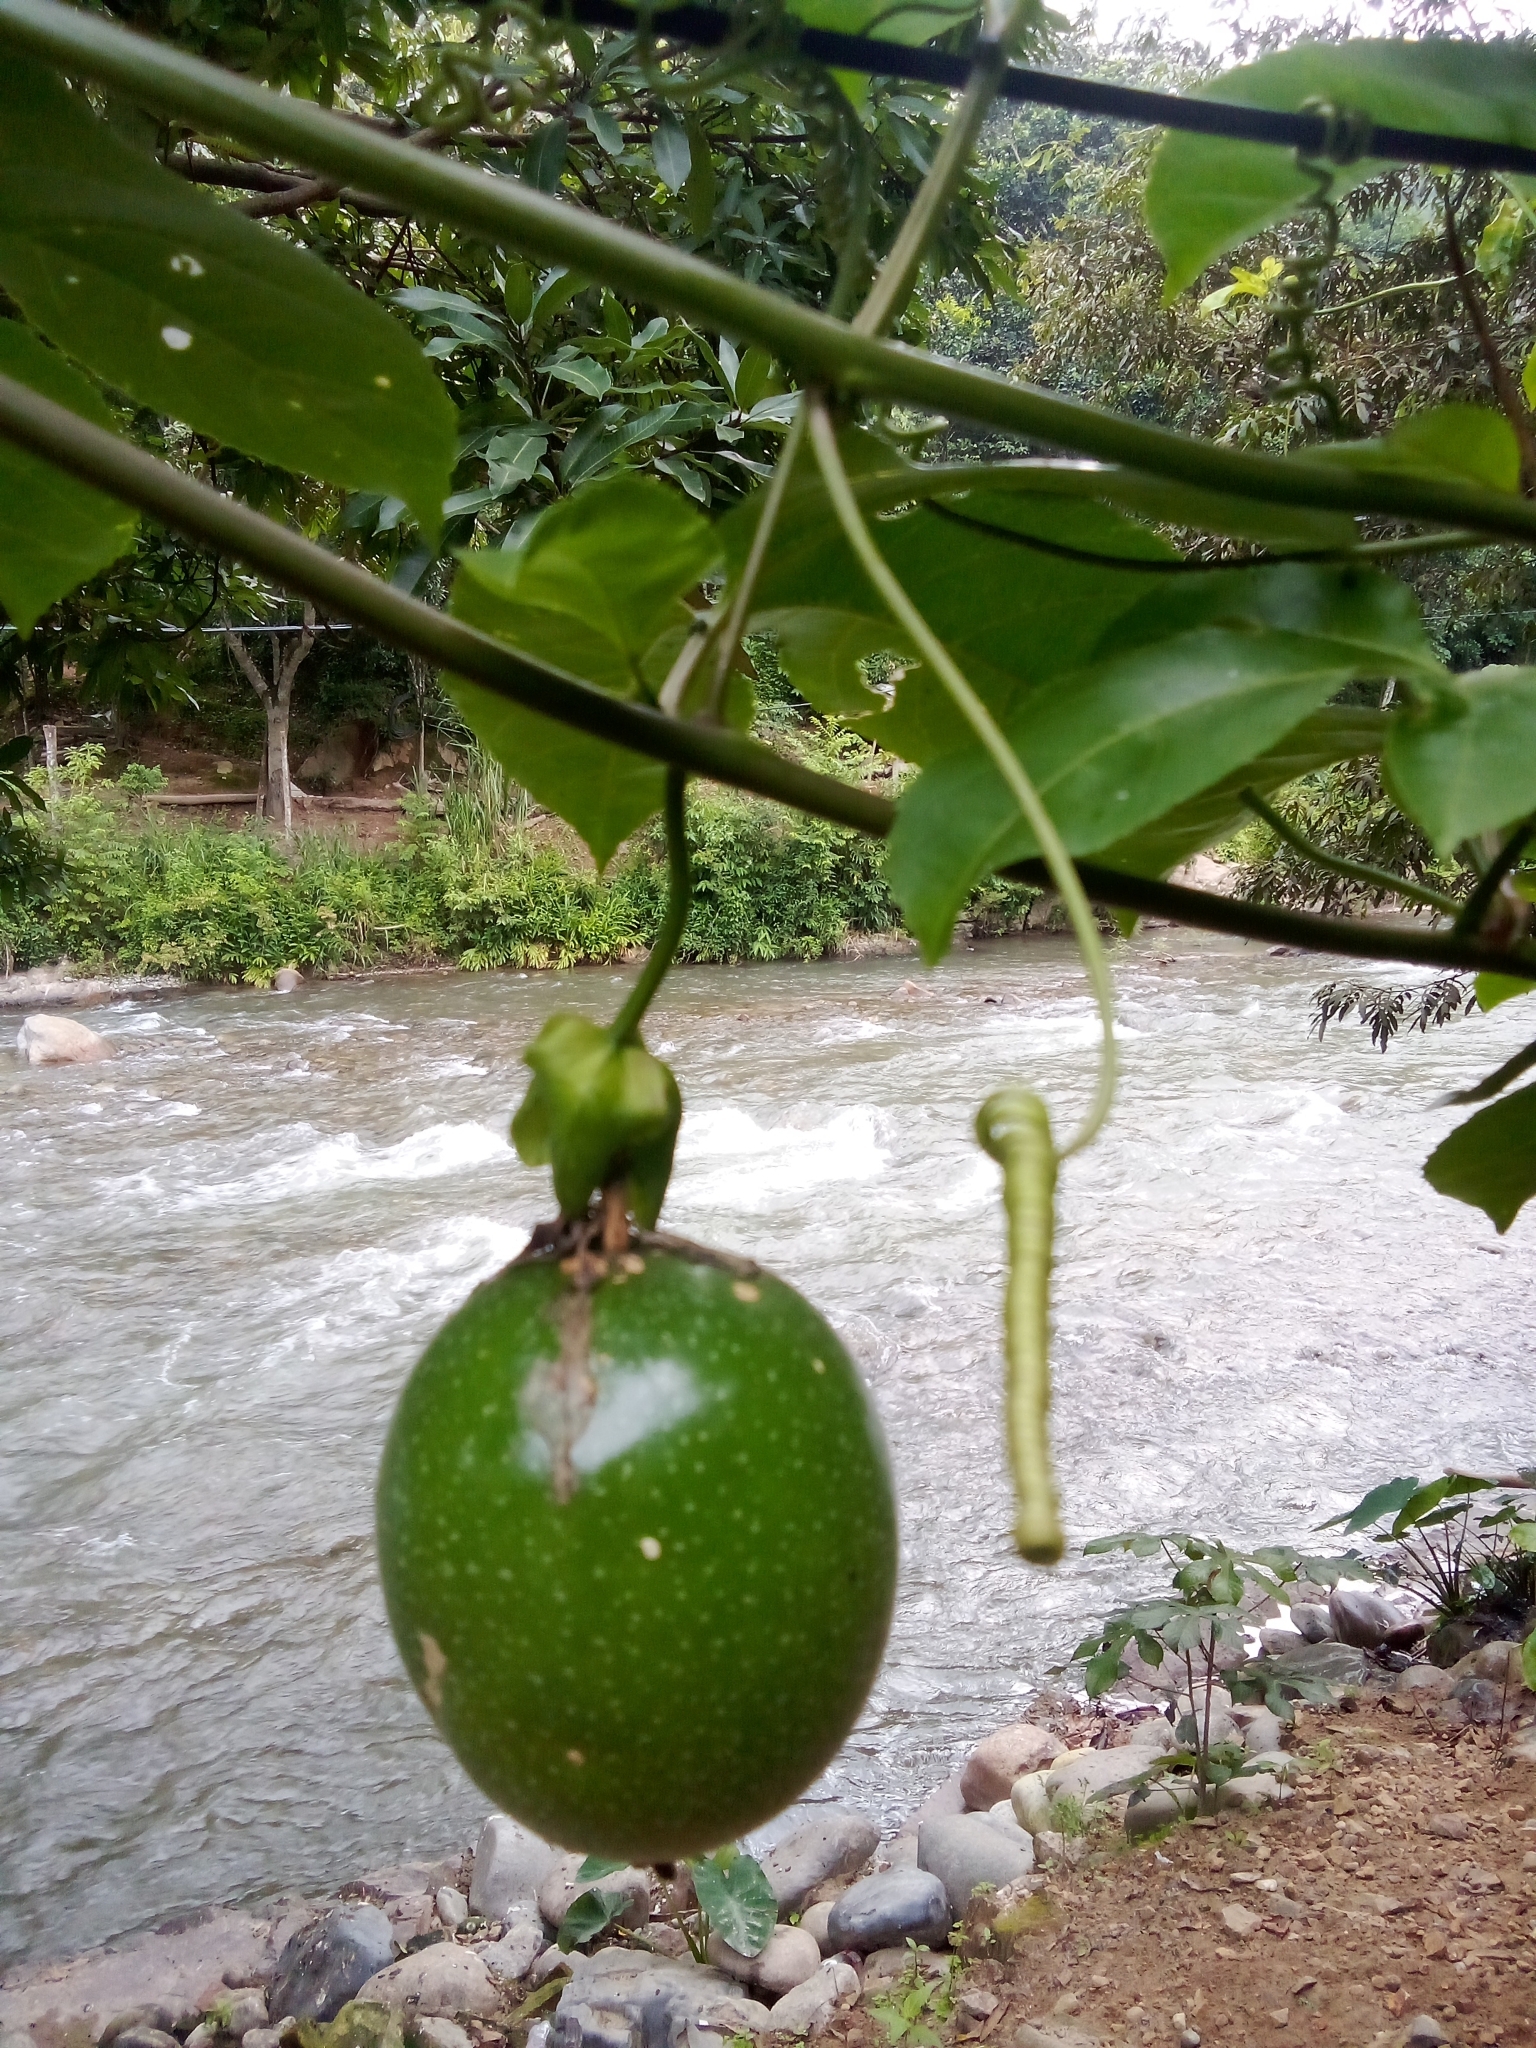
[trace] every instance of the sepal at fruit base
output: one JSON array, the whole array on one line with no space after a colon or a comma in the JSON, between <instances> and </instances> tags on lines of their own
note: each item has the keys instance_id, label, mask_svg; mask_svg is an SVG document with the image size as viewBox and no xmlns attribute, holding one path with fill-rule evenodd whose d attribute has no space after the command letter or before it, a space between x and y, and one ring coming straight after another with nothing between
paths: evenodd
<instances>
[{"instance_id":1,"label":"sepal at fruit base","mask_svg":"<svg viewBox=\"0 0 1536 2048\"><path fill-rule=\"evenodd\" d=\"M619 1046L609 1030L584 1018L562 1013L548 1019L523 1057L535 1076L510 1128L514 1143L525 1165L551 1165L555 1190L563 1217L584 1216L592 1196L618 1181L624 1184L628 1209L643 1229L654 1226L666 1193L683 1105L673 1072L635 1039Z\"/></svg>"}]
</instances>

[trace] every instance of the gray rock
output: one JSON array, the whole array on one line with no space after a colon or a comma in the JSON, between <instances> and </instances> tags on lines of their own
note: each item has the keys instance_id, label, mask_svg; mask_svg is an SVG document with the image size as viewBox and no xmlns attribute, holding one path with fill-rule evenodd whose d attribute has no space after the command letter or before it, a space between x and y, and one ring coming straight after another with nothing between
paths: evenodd
<instances>
[{"instance_id":1,"label":"gray rock","mask_svg":"<svg viewBox=\"0 0 1536 2048\"><path fill-rule=\"evenodd\" d=\"M185 2034L198 2024L201 2010L192 2000L176 2000L156 2000L132 2007L115 2015L102 2029L99 2038L99 2048L110 2048L120 2035L134 2028L150 2028L164 2033Z\"/></svg>"},{"instance_id":2,"label":"gray rock","mask_svg":"<svg viewBox=\"0 0 1536 2048\"><path fill-rule=\"evenodd\" d=\"M1131 1722L1128 1740L1116 1747L1147 1751L1153 1754L1172 1752L1177 1746L1172 1726L1160 1712Z\"/></svg>"},{"instance_id":3,"label":"gray rock","mask_svg":"<svg viewBox=\"0 0 1536 2048\"><path fill-rule=\"evenodd\" d=\"M1514 1705L1519 1696L1512 1687L1507 1701L1503 1687L1485 1678L1471 1677L1455 1682L1451 1697L1459 1702L1466 1721L1475 1725L1492 1726L1512 1715Z\"/></svg>"},{"instance_id":4,"label":"gray rock","mask_svg":"<svg viewBox=\"0 0 1536 2048\"><path fill-rule=\"evenodd\" d=\"M1125 1747L1108 1750L1090 1750L1064 1758L1047 1773L1046 1790L1050 1800L1076 1799L1086 1807L1110 1799L1130 1789L1130 1782L1146 1771L1152 1759L1152 1753Z\"/></svg>"},{"instance_id":5,"label":"gray rock","mask_svg":"<svg viewBox=\"0 0 1536 2048\"><path fill-rule=\"evenodd\" d=\"M1240 1775L1229 1780L1218 1789L1218 1807L1224 1810L1256 1811L1264 1807L1281 1804L1294 1797L1292 1788L1275 1775L1268 1772L1258 1772L1251 1775Z\"/></svg>"},{"instance_id":6,"label":"gray rock","mask_svg":"<svg viewBox=\"0 0 1536 2048\"><path fill-rule=\"evenodd\" d=\"M769 2012L769 2025L774 2032L814 2037L827 2025L842 2000L856 1997L861 1986L858 1972L847 1962L833 1959L822 1963L815 1973L778 2000Z\"/></svg>"},{"instance_id":7,"label":"gray rock","mask_svg":"<svg viewBox=\"0 0 1536 2048\"><path fill-rule=\"evenodd\" d=\"M294 1935L278 1958L277 1972L267 2006L273 2018L289 2017L329 2020L379 1971L390 1963L395 1952L389 1917L375 1905L355 1905L333 1910Z\"/></svg>"},{"instance_id":8,"label":"gray rock","mask_svg":"<svg viewBox=\"0 0 1536 2048\"><path fill-rule=\"evenodd\" d=\"M1408 2027L1405 2038L1405 2048L1443 2048L1450 2038L1432 2015L1420 2014L1412 2020Z\"/></svg>"},{"instance_id":9,"label":"gray rock","mask_svg":"<svg viewBox=\"0 0 1536 2048\"><path fill-rule=\"evenodd\" d=\"M1329 1613L1335 1638L1341 1643L1357 1648L1370 1649L1381 1647L1390 1635L1402 1625L1406 1618L1400 1609L1377 1593L1358 1588L1335 1586L1329 1596Z\"/></svg>"},{"instance_id":10,"label":"gray rock","mask_svg":"<svg viewBox=\"0 0 1536 2048\"><path fill-rule=\"evenodd\" d=\"M1048 1773L1043 1771L1027 1775L1015 1782L1009 1802L1018 1825L1032 1836L1050 1825L1051 1796L1048 1787Z\"/></svg>"},{"instance_id":11,"label":"gray rock","mask_svg":"<svg viewBox=\"0 0 1536 2048\"><path fill-rule=\"evenodd\" d=\"M626 1901L619 1923L635 1931L645 1927L650 1915L650 1872L630 1866L596 1880L581 1880L577 1875L586 1859L583 1855L562 1855L548 1870L537 1891L538 1912L549 1927L556 1932L575 1899L592 1890L622 1894Z\"/></svg>"},{"instance_id":12,"label":"gray rock","mask_svg":"<svg viewBox=\"0 0 1536 2048\"><path fill-rule=\"evenodd\" d=\"M1046 1730L1026 1721L999 1729L979 1743L971 1753L961 1773L961 1793L968 1810L986 1809L1010 1796L1012 1786L1019 1777L1047 1766L1062 1752L1063 1744Z\"/></svg>"},{"instance_id":13,"label":"gray rock","mask_svg":"<svg viewBox=\"0 0 1536 2048\"><path fill-rule=\"evenodd\" d=\"M274 2026L252 2029L243 2038L243 2048L290 2048L290 2044L296 2041L300 2021L287 2019Z\"/></svg>"},{"instance_id":14,"label":"gray rock","mask_svg":"<svg viewBox=\"0 0 1536 2048\"><path fill-rule=\"evenodd\" d=\"M185 2048L213 2048L219 2037L217 2026L205 2022L200 2024L186 2036Z\"/></svg>"},{"instance_id":15,"label":"gray rock","mask_svg":"<svg viewBox=\"0 0 1536 2048\"><path fill-rule=\"evenodd\" d=\"M1127 1806L1125 1817L1125 1830L1130 1839L1139 1840L1177 1822L1181 1817L1195 1812L1197 1797L1192 1786L1165 1782L1146 1787L1145 1793L1132 1797Z\"/></svg>"},{"instance_id":16,"label":"gray rock","mask_svg":"<svg viewBox=\"0 0 1536 2048\"><path fill-rule=\"evenodd\" d=\"M444 1940L400 1960L370 1977L357 1994L358 2001L405 2008L429 2016L448 2017L464 2013L484 2017L496 2012L501 2000L484 1960L477 1952Z\"/></svg>"},{"instance_id":17,"label":"gray rock","mask_svg":"<svg viewBox=\"0 0 1536 2048\"><path fill-rule=\"evenodd\" d=\"M1416 1696L1431 1699L1441 1699L1449 1697L1456 1681L1450 1671L1441 1669L1431 1664L1412 1664L1398 1676L1395 1691L1400 1696Z\"/></svg>"},{"instance_id":18,"label":"gray rock","mask_svg":"<svg viewBox=\"0 0 1536 2048\"><path fill-rule=\"evenodd\" d=\"M443 1886L436 1891L434 1902L437 1916L442 1925L451 1931L461 1927L469 1917L468 1903L463 1894L454 1886Z\"/></svg>"},{"instance_id":19,"label":"gray rock","mask_svg":"<svg viewBox=\"0 0 1536 2048\"><path fill-rule=\"evenodd\" d=\"M181 2048L175 2036L162 2030L142 2024L124 2029L116 2038L116 2048Z\"/></svg>"},{"instance_id":20,"label":"gray rock","mask_svg":"<svg viewBox=\"0 0 1536 2048\"><path fill-rule=\"evenodd\" d=\"M1033 1839L1038 1863L1044 1867L1071 1866L1080 1862L1087 1853L1087 1843L1081 1836L1069 1837L1056 1830L1043 1830L1036 1833Z\"/></svg>"},{"instance_id":21,"label":"gray rock","mask_svg":"<svg viewBox=\"0 0 1536 2048\"><path fill-rule=\"evenodd\" d=\"M790 1833L759 1859L777 1900L780 1920L799 1910L808 1894L822 1883L857 1872L873 1853L879 1842L879 1829L867 1817L848 1808L836 1807Z\"/></svg>"},{"instance_id":22,"label":"gray rock","mask_svg":"<svg viewBox=\"0 0 1536 2048\"><path fill-rule=\"evenodd\" d=\"M304 976L295 966L285 966L276 972L271 985L272 991L279 994L294 993L303 986Z\"/></svg>"},{"instance_id":23,"label":"gray rock","mask_svg":"<svg viewBox=\"0 0 1536 2048\"><path fill-rule=\"evenodd\" d=\"M999 1802L984 1814L963 1817L973 1817L982 1821L996 1830L1003 1839L1016 1846L1031 1839L1032 1832L1023 1828L1017 1819L1011 1799Z\"/></svg>"},{"instance_id":24,"label":"gray rock","mask_svg":"<svg viewBox=\"0 0 1536 2048\"><path fill-rule=\"evenodd\" d=\"M518 1906L525 1906L531 1915L539 1886L561 1852L505 1814L492 1814L484 1823L474 1852L473 1875L469 1896L470 1911L489 1920L509 1920Z\"/></svg>"},{"instance_id":25,"label":"gray rock","mask_svg":"<svg viewBox=\"0 0 1536 2048\"><path fill-rule=\"evenodd\" d=\"M646 1957L612 1947L590 1956L572 1956L573 1979L562 1993L551 2025L550 2048L683 2048L697 2048L699 2036L723 2040L735 2035L765 2033L769 2026L769 2008L742 1995L738 1986L725 1976L690 1963Z\"/></svg>"},{"instance_id":26,"label":"gray rock","mask_svg":"<svg viewBox=\"0 0 1536 2048\"><path fill-rule=\"evenodd\" d=\"M947 1941L951 1918L945 1886L936 1875L922 1870L893 1870L857 1882L835 1902L829 1922L829 1935L837 1949L851 1949L864 1953L913 1941L920 1945L941 1946Z\"/></svg>"},{"instance_id":27,"label":"gray rock","mask_svg":"<svg viewBox=\"0 0 1536 2048\"><path fill-rule=\"evenodd\" d=\"M542 1922L534 1917L515 1920L506 1925L499 1941L480 1945L477 1949L493 1976L503 1981L516 1981L527 1975L546 1948L546 1939Z\"/></svg>"},{"instance_id":28,"label":"gray rock","mask_svg":"<svg viewBox=\"0 0 1536 2048\"><path fill-rule=\"evenodd\" d=\"M974 1891L983 1884L999 1888L1033 1871L1035 1858L1032 1838L1013 1823L1013 1840L1008 1839L989 1814L941 1817L924 1823L918 1834L918 1867L939 1878L944 1887L951 1920L961 1917Z\"/></svg>"},{"instance_id":29,"label":"gray rock","mask_svg":"<svg viewBox=\"0 0 1536 2048\"><path fill-rule=\"evenodd\" d=\"M471 2037L464 2029L448 2018L428 2015L418 2015L407 2024L405 2031L408 2048L472 2048Z\"/></svg>"},{"instance_id":30,"label":"gray rock","mask_svg":"<svg viewBox=\"0 0 1536 2048\"><path fill-rule=\"evenodd\" d=\"M269 2024L266 2000L262 1992L252 1988L242 1988L233 1992L228 2001L221 2001L211 2010L210 2017L215 2017L221 2032L235 2040L241 2040L254 2029L266 2028Z\"/></svg>"},{"instance_id":31,"label":"gray rock","mask_svg":"<svg viewBox=\"0 0 1536 2048\"><path fill-rule=\"evenodd\" d=\"M776 1925L764 1949L757 1956L746 1956L712 1933L707 1944L708 1961L733 1978L761 1991L767 2001L775 2001L812 1976L821 1965L821 1951L815 1937L804 1926Z\"/></svg>"},{"instance_id":32,"label":"gray rock","mask_svg":"<svg viewBox=\"0 0 1536 2048\"><path fill-rule=\"evenodd\" d=\"M1365 1673L1365 1660L1362 1650L1337 1642L1323 1642L1315 1644L1301 1643L1273 1661L1274 1674L1281 1677L1294 1676L1315 1678L1330 1686L1345 1688L1362 1684Z\"/></svg>"},{"instance_id":33,"label":"gray rock","mask_svg":"<svg viewBox=\"0 0 1536 2048\"><path fill-rule=\"evenodd\" d=\"M800 1923L817 1941L821 1954L825 1957L836 1952L830 1937L829 1925L833 1902L829 1900L816 1903L804 1909Z\"/></svg>"},{"instance_id":34,"label":"gray rock","mask_svg":"<svg viewBox=\"0 0 1536 2048\"><path fill-rule=\"evenodd\" d=\"M572 1966L572 1958L555 1944L551 1944L540 1953L528 1974L531 1985L537 1988L561 1971L569 1972Z\"/></svg>"},{"instance_id":35,"label":"gray rock","mask_svg":"<svg viewBox=\"0 0 1536 2048\"><path fill-rule=\"evenodd\" d=\"M94 1063L114 1058L117 1050L107 1038L72 1018L50 1012L27 1015L17 1033L16 1044L19 1055L31 1066Z\"/></svg>"},{"instance_id":36,"label":"gray rock","mask_svg":"<svg viewBox=\"0 0 1536 2048\"><path fill-rule=\"evenodd\" d=\"M312 1919L315 1908L292 1899L275 1901L259 1915L223 1908L201 1909L162 1924L155 1932L131 1937L67 1963L42 1962L9 1966L0 1985L0 2033L27 2031L39 2022L56 2020L68 2027L78 2022L94 2037L102 2017L120 2014L131 2008L170 2005L194 2020L203 1995L229 1972L245 1984L273 1966L273 1946L281 1947L295 1927Z\"/></svg>"},{"instance_id":37,"label":"gray rock","mask_svg":"<svg viewBox=\"0 0 1536 2048\"><path fill-rule=\"evenodd\" d=\"M1290 1609L1292 1623L1305 1642L1316 1643L1333 1639L1333 1626L1327 1606L1302 1602L1293 1604Z\"/></svg>"},{"instance_id":38,"label":"gray rock","mask_svg":"<svg viewBox=\"0 0 1536 2048\"><path fill-rule=\"evenodd\" d=\"M1284 1728L1278 1716L1266 1708L1257 1708L1244 1714L1242 1722L1242 1737L1244 1749L1249 1757L1280 1750L1283 1742Z\"/></svg>"}]
</instances>

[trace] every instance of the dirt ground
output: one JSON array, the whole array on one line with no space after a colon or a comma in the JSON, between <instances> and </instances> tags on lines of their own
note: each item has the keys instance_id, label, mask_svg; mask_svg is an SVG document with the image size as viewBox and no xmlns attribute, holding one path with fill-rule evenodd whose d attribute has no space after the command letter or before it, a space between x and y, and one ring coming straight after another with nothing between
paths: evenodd
<instances>
[{"instance_id":1,"label":"dirt ground","mask_svg":"<svg viewBox=\"0 0 1536 2048\"><path fill-rule=\"evenodd\" d=\"M947 2038L1043 2048L1043 2041L1174 2045L1189 2030L1205 2048L1243 2048L1296 2038L1340 2048L1384 2048L1402 2042L1413 2019L1429 2014L1457 2048L1536 2041L1536 1765L1512 1761L1487 1729L1438 1730L1429 1722L1362 1701L1354 1713L1300 1713L1293 1745L1310 1767L1292 1803L1264 1815L1197 1822L1135 1847L1107 1824L1077 1869L1053 1871L1029 1907L1030 1932L1014 1937L1006 1960L971 1962L960 1979ZM833 2028L853 2048L887 2048L891 2031L865 1999Z\"/></svg>"}]
</instances>

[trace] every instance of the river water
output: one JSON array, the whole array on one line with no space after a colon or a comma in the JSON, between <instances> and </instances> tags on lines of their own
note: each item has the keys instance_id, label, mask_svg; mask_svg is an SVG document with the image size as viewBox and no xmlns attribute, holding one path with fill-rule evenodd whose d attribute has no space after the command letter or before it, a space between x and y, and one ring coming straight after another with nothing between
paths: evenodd
<instances>
[{"instance_id":1,"label":"river water","mask_svg":"<svg viewBox=\"0 0 1536 2048\"><path fill-rule=\"evenodd\" d=\"M566 976L431 976L121 1004L94 1016L123 1050L111 1067L30 1071L0 1055L0 1188L11 1295L0 1395L0 1959L61 1953L206 1901L312 1886L467 1839L484 1811L397 1671L371 1566L371 1478L394 1396L422 1342L476 1281L514 1254L547 1198L505 1141L525 1042L555 1005L608 1014L629 977L595 969ZM1124 1081L1112 1132L1064 1174L1057 1308L1057 1443L1072 1542L1138 1523L1202 1527L1240 1541L1296 1539L1379 1477L1459 1459L1506 1467L1531 1457L1533 1224L1499 1241L1483 1217L1432 1195L1418 1168L1457 1113L1432 1107L1439 1092L1491 1067L1530 1034L1523 1002L1376 1056L1359 1027L1307 1037L1315 962L1154 930L1120 951ZM997 1416L998 1178L968 1133L978 1101L1007 1078L1044 1083L1063 1123L1091 1078L1096 1026L1066 945L1034 940L964 951L931 975L904 959L678 971L658 1002L651 1039L677 1067L688 1106L668 1224L776 1267L829 1313L869 1376L890 1437L902 1500L904 1573L889 1658L866 1716L824 1785L895 1822L1130 1589L1132 1566L1076 1556L1047 1576L1013 1560Z\"/></svg>"}]
</instances>

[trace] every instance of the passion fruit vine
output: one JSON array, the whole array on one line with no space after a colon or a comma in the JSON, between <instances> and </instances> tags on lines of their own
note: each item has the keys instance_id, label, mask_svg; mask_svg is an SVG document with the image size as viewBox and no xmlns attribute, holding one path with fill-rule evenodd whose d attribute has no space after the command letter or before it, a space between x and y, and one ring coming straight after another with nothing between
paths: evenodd
<instances>
[{"instance_id":1,"label":"passion fruit vine","mask_svg":"<svg viewBox=\"0 0 1536 2048\"><path fill-rule=\"evenodd\" d=\"M378 1484L378 1541L385 1598L398 1647L420 1695L472 1780L504 1809L564 1845L647 1864L707 1851L771 1817L813 1781L839 1748L867 1697L888 1633L896 1571L896 1518L884 1440L856 1370L827 1322L790 1286L752 1265L638 1233L608 1256L577 1230L578 1248L526 1255L479 1288L434 1340L409 1380L390 1430Z\"/></svg>"}]
</instances>

